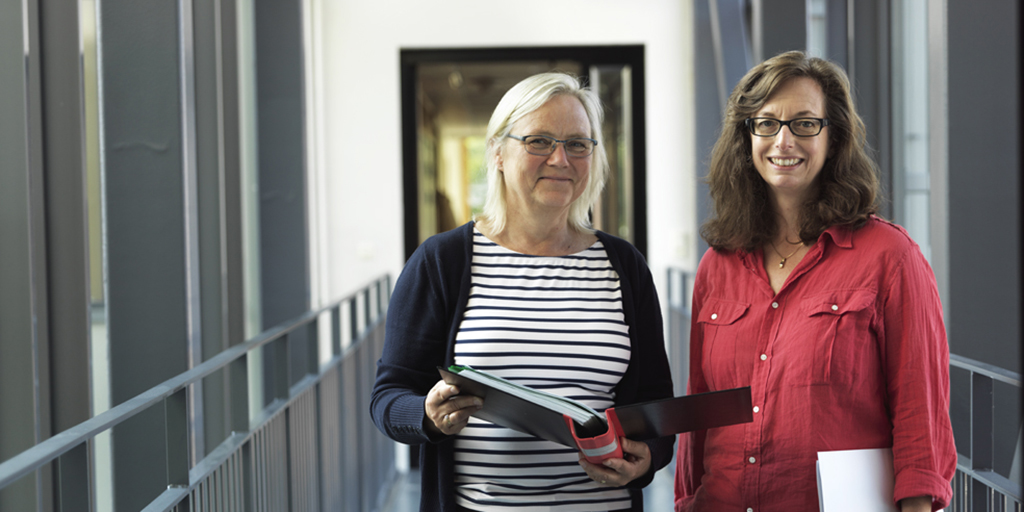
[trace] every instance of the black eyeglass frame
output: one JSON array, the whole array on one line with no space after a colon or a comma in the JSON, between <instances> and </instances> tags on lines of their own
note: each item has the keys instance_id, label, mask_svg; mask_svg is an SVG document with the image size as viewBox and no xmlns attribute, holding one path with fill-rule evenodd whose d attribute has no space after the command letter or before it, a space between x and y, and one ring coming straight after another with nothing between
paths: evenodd
<instances>
[{"instance_id":1,"label":"black eyeglass frame","mask_svg":"<svg viewBox=\"0 0 1024 512\"><path fill-rule=\"evenodd\" d=\"M566 149L566 154L571 157L576 158L584 158L592 155L599 142L594 139L583 137L578 137L565 140L561 140L545 135L531 135L519 136L508 134L505 136L522 142L527 153L538 156L549 156L554 153L559 143L567 148L566 143L573 141L584 140L592 142L594 146L592 147L590 152L585 155L577 155ZM550 152L546 153L536 153L530 150L528 145L526 139L532 137L538 137L553 141Z\"/></svg>"},{"instance_id":2,"label":"black eyeglass frame","mask_svg":"<svg viewBox=\"0 0 1024 512\"><path fill-rule=\"evenodd\" d=\"M799 137L814 137L820 135L823 128L829 125L829 120L826 118L800 117L784 121L778 119L767 117L754 117L745 119L745 124L751 135L761 137L774 137L780 132L782 128L788 126L793 135ZM790 125L794 122L803 120L814 120L820 123L817 133L806 135L796 134ZM761 134L755 133L755 122L763 119L767 119L779 123L778 129L774 133L768 134Z\"/></svg>"}]
</instances>

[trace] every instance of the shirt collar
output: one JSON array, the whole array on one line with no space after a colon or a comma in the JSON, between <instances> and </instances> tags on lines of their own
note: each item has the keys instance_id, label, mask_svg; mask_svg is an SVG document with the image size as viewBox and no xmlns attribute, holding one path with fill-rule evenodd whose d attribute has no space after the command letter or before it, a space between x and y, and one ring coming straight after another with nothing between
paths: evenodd
<instances>
[{"instance_id":1,"label":"shirt collar","mask_svg":"<svg viewBox=\"0 0 1024 512\"><path fill-rule=\"evenodd\" d=\"M853 249L852 230L848 225L834 225L826 230L822 235L821 239L827 235L836 246L846 249Z\"/></svg>"}]
</instances>

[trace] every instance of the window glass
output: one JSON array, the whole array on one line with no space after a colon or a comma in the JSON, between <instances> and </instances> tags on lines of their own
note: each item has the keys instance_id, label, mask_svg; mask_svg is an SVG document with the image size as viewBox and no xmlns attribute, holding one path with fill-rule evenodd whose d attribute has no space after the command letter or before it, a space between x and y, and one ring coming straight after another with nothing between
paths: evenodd
<instances>
[{"instance_id":1,"label":"window glass","mask_svg":"<svg viewBox=\"0 0 1024 512\"><path fill-rule=\"evenodd\" d=\"M827 56L827 46L828 42L827 35L827 7L826 0L807 0L806 6L807 20L807 53L814 57L819 57L823 58Z\"/></svg>"},{"instance_id":2,"label":"window glass","mask_svg":"<svg viewBox=\"0 0 1024 512\"><path fill-rule=\"evenodd\" d=\"M928 145L929 127L928 107L929 103L927 29L927 0L900 0L892 4L893 33L892 37L893 101L893 196L895 221L907 229L912 238L919 244L926 258L931 259L931 248L929 218L930 200L929 151Z\"/></svg>"}]
</instances>

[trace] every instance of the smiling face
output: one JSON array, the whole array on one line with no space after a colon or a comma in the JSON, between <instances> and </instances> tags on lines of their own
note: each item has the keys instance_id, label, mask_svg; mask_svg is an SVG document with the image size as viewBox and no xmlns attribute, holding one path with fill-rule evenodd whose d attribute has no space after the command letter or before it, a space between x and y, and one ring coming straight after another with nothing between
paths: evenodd
<instances>
[{"instance_id":1,"label":"smiling face","mask_svg":"<svg viewBox=\"0 0 1024 512\"><path fill-rule=\"evenodd\" d=\"M775 136L765 137L750 135L753 164L768 186L776 200L785 196L802 202L815 185L828 154L828 126L824 127L816 137L796 137L786 125ZM816 80L806 77L788 79L770 96L765 104L752 117L767 117L785 121L801 117L826 118L825 99L821 89Z\"/></svg>"},{"instance_id":2,"label":"smiling face","mask_svg":"<svg viewBox=\"0 0 1024 512\"><path fill-rule=\"evenodd\" d=\"M589 179L592 157L568 157L562 144L558 144L554 152L546 157L528 153L522 143L513 139L506 139L496 157L498 168L504 175L508 220L512 222L523 215L549 215L567 218L570 205L584 192ZM582 137L591 137L589 119L583 105L574 96L558 95L514 124L510 133L517 136L536 135L545 135L561 140Z\"/></svg>"}]
</instances>

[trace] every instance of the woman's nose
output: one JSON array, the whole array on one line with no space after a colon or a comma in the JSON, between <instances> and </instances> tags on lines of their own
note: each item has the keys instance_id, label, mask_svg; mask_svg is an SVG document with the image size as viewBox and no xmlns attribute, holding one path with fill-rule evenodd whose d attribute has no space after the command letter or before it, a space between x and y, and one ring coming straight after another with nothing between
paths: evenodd
<instances>
[{"instance_id":1,"label":"woman's nose","mask_svg":"<svg viewBox=\"0 0 1024 512\"><path fill-rule=\"evenodd\" d=\"M776 147L781 148L787 148L792 146L794 136L790 130L788 126L782 126L779 131L775 136L775 143Z\"/></svg>"},{"instance_id":2,"label":"woman's nose","mask_svg":"<svg viewBox=\"0 0 1024 512\"><path fill-rule=\"evenodd\" d=\"M549 155L548 164L554 166L563 166L568 164L569 157L565 148L565 144L560 142L555 144L554 151Z\"/></svg>"}]
</instances>

